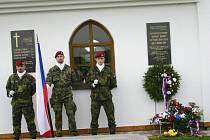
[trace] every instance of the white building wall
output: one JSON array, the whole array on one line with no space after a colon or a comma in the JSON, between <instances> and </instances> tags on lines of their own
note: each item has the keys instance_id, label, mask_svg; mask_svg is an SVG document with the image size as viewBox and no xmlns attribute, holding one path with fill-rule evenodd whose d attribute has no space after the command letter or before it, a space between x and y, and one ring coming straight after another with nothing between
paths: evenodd
<instances>
[{"instance_id":1,"label":"white building wall","mask_svg":"<svg viewBox=\"0 0 210 140\"><path fill-rule=\"evenodd\" d=\"M205 121L210 121L210 83L209 78L210 80L210 54L209 56L210 48L210 40L209 42L210 35L210 7L210 1L208 0L201 0L198 4L198 8L199 26L199 38L201 54L202 64L201 62L202 68L202 85L203 107L205 116L204 117Z\"/></svg>"},{"instance_id":2,"label":"white building wall","mask_svg":"<svg viewBox=\"0 0 210 140\"><path fill-rule=\"evenodd\" d=\"M63 50L66 56L65 61L69 65L69 53L68 42L73 31L79 24L89 19L93 19L103 24L109 30L113 37L115 44L115 51L116 73L119 87L113 90L113 98L115 105L116 122L118 126L125 126L149 124L149 119L154 115L155 111L154 103L145 92L143 88L143 76L148 68L146 23L157 22L170 22L171 40L172 64L181 76L181 87L176 97L179 101L185 105L190 101L195 101L198 105L202 106L201 68L198 38L198 25L197 8L195 4L178 4L180 5L145 6L121 8L96 9L49 12L28 13L10 14L4 14L0 15L0 26L1 30L0 35L1 40L0 45L1 49L0 54L1 58L0 81L0 130L0 134L7 133L12 133L11 107L10 103L10 99L6 97L6 92L5 87L8 76L12 73L12 63L11 46L10 31L32 29L38 34L42 49L43 60L46 74L50 67L55 64L54 55L57 50ZM76 113L76 120L78 128L89 128L90 124L90 90L73 91L75 101L78 109ZM107 127L107 122L104 111L102 110L99 120L100 127ZM67 118L64 111L63 120L64 129L68 129ZM158 112L163 111L163 104L159 103L157 107ZM28 131L24 118L23 123L22 132ZM52 116L54 121L54 113L51 109Z\"/></svg>"}]
</instances>

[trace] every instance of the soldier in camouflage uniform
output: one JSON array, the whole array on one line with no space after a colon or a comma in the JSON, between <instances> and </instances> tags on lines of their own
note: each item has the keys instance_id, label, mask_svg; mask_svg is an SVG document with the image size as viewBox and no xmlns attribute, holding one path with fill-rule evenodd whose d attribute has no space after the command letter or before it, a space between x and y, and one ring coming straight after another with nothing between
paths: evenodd
<instances>
[{"instance_id":1,"label":"soldier in camouflage uniform","mask_svg":"<svg viewBox=\"0 0 210 140\"><path fill-rule=\"evenodd\" d=\"M73 96L72 92L71 87L73 81L77 79L72 69L68 65L64 63L64 55L62 51L58 51L55 55L55 58L57 62L55 66L52 67L49 71L47 75L46 82L48 87L52 85L53 83L52 95L50 100L51 106L53 109L55 113L55 118L56 136L61 138L62 134L62 110L64 104L64 108L65 106L67 117L68 115L68 121L70 133L71 135L75 136L77 135L77 131L75 118L76 106L73 100Z\"/></svg>"},{"instance_id":2,"label":"soldier in camouflage uniform","mask_svg":"<svg viewBox=\"0 0 210 140\"><path fill-rule=\"evenodd\" d=\"M105 62L104 53L102 52L98 52L95 57L96 61L97 62L95 67L92 70L91 68L87 76L87 82L91 87L91 113L92 119L91 121L92 135L97 135L98 125L98 120L101 106L103 106L104 109L106 113L108 121L108 125L110 130L110 134L115 134L115 126L116 128L114 113L114 105L112 99L111 89L112 89L117 86L115 74L112 71L110 67L106 66L105 67L104 60Z\"/></svg>"},{"instance_id":3,"label":"soldier in camouflage uniform","mask_svg":"<svg viewBox=\"0 0 210 140\"><path fill-rule=\"evenodd\" d=\"M29 132L32 139L36 139L36 135L37 133L35 123L34 124L35 115L33 107L32 97L35 93L35 81L34 77L27 73L26 74L25 67L26 69L25 62L21 61L16 61L16 65L17 73L12 74L9 78L7 82L6 88L7 92L7 96L12 98L12 103L11 101L12 109L12 114L14 137L15 135L14 140L19 140L19 137L21 133L21 124L22 114L23 114L26 120Z\"/></svg>"}]
</instances>

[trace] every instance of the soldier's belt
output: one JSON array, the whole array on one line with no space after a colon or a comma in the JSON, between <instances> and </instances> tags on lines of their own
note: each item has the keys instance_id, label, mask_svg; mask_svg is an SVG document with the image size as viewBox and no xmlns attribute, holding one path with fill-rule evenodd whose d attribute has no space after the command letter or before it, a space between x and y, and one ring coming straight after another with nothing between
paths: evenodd
<instances>
[{"instance_id":1,"label":"soldier's belt","mask_svg":"<svg viewBox=\"0 0 210 140\"><path fill-rule=\"evenodd\" d=\"M71 85L54 85L54 88L71 88Z\"/></svg>"},{"instance_id":2,"label":"soldier's belt","mask_svg":"<svg viewBox=\"0 0 210 140\"><path fill-rule=\"evenodd\" d=\"M22 95L13 95L13 99L19 99L28 100L33 97L30 96Z\"/></svg>"},{"instance_id":3,"label":"soldier's belt","mask_svg":"<svg viewBox=\"0 0 210 140\"><path fill-rule=\"evenodd\" d=\"M97 85L97 87L102 88L109 88L109 86L107 85Z\"/></svg>"}]
</instances>

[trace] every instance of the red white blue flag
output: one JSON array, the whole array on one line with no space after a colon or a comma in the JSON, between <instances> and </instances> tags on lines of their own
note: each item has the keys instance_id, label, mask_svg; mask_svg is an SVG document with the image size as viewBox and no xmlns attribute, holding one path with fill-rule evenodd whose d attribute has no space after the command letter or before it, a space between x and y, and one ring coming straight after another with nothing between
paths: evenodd
<instances>
[{"instance_id":1,"label":"red white blue flag","mask_svg":"<svg viewBox=\"0 0 210 140\"><path fill-rule=\"evenodd\" d=\"M48 93L45 79L45 75L43 65L41 52L40 45L38 41L38 37L37 36L37 41L38 47L37 45L36 62L36 102L37 116L37 120L40 133L42 136L47 138L49 137L53 137L53 131L51 118L49 109L48 98Z\"/></svg>"}]
</instances>

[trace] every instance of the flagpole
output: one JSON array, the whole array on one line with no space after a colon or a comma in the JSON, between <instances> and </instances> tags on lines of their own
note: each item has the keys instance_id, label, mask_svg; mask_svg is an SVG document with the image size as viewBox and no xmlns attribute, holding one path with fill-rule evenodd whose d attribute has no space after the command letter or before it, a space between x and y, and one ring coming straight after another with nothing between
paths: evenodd
<instances>
[{"instance_id":1,"label":"flagpole","mask_svg":"<svg viewBox=\"0 0 210 140\"><path fill-rule=\"evenodd\" d=\"M49 100L47 103L47 109L49 117L50 129L51 129L52 137L54 137L54 133L53 128L51 116L49 105ZM40 48L38 37L37 33L36 35L37 39L37 43Z\"/></svg>"},{"instance_id":2,"label":"flagpole","mask_svg":"<svg viewBox=\"0 0 210 140\"><path fill-rule=\"evenodd\" d=\"M49 105L49 103L47 103L47 108L49 117L50 125L52 136L53 137L54 137L54 133L53 128L51 116Z\"/></svg>"}]
</instances>

